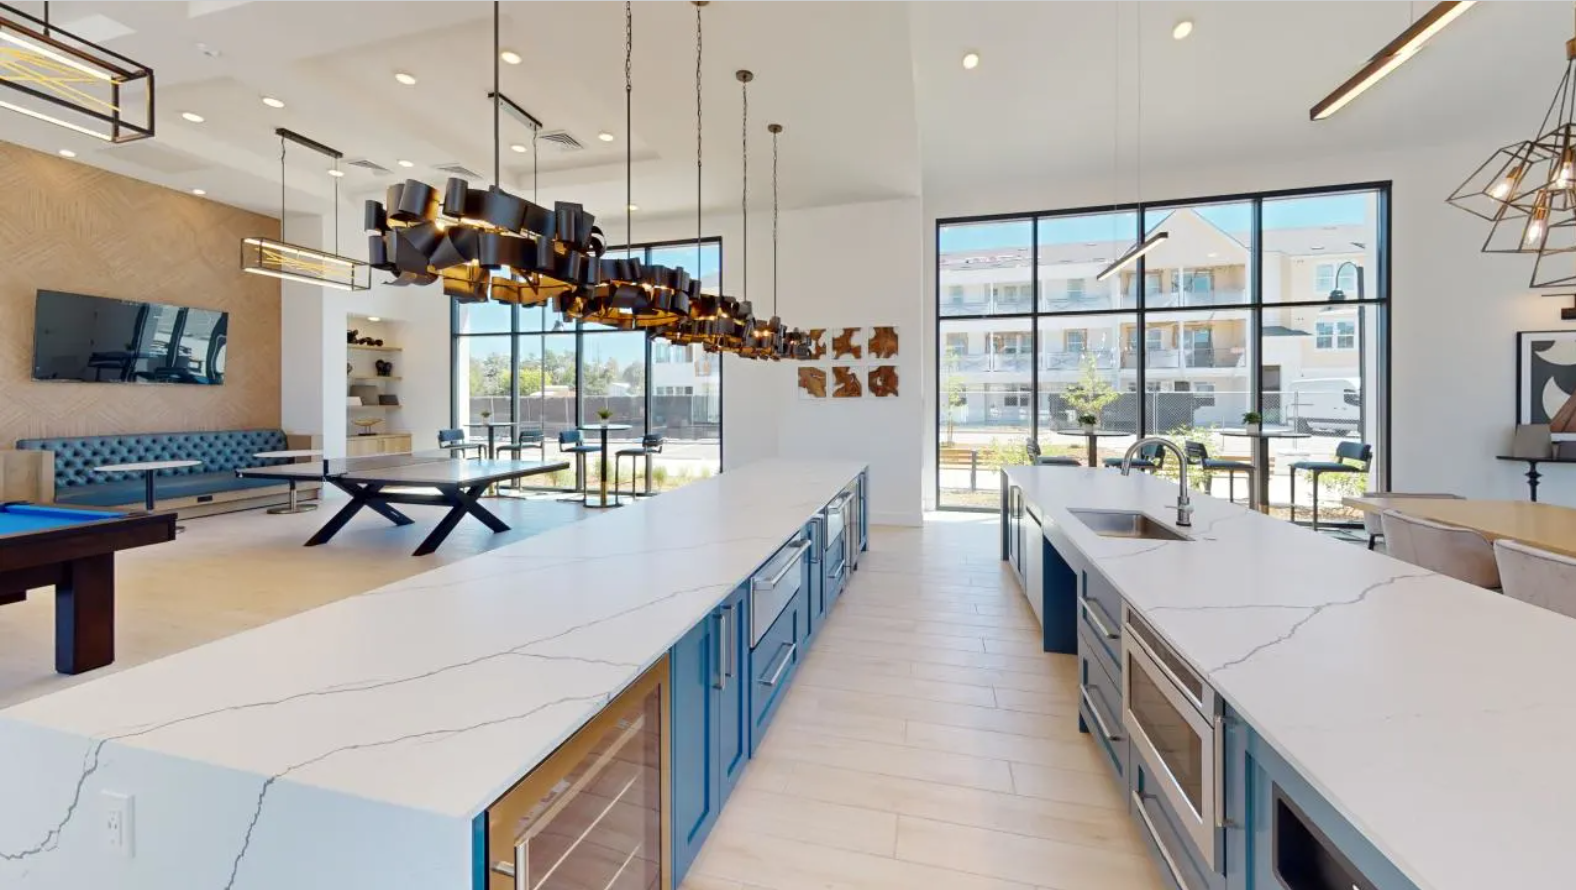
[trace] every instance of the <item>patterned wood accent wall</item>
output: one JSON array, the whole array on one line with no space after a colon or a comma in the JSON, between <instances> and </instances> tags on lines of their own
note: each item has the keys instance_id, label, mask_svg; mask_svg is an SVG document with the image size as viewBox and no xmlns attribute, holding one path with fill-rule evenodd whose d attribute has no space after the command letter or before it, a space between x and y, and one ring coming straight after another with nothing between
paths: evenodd
<instances>
[{"instance_id":1,"label":"patterned wood accent wall","mask_svg":"<svg viewBox=\"0 0 1576 890\"><path fill-rule=\"evenodd\" d=\"M277 220L0 141L0 379L0 449L12 446L17 438L243 428L279 428L281 404L280 282L239 271L239 241L249 235L278 238ZM31 375L36 292L41 289L217 309L231 313L226 382L219 387L33 381Z\"/></svg>"}]
</instances>

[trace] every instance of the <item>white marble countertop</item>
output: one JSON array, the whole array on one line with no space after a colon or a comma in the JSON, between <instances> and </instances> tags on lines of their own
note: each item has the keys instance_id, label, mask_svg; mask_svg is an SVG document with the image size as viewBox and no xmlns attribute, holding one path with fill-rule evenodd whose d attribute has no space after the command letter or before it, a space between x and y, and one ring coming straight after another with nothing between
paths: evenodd
<instances>
[{"instance_id":1,"label":"white marble countertop","mask_svg":"<svg viewBox=\"0 0 1576 890\"><path fill-rule=\"evenodd\" d=\"M1007 470L1009 477L1144 616L1296 770L1422 890L1569 887L1569 851L1576 832L1576 775L1568 771L1576 731L1576 621L1308 531L1214 498L1196 496L1191 542L1100 538L1065 512L1067 508L1135 509L1173 525L1176 483L1140 473L1046 467Z\"/></svg>"},{"instance_id":2,"label":"white marble countertop","mask_svg":"<svg viewBox=\"0 0 1576 890\"><path fill-rule=\"evenodd\" d=\"M61 811L17 836L44 837L58 815L70 820L88 777L125 747L264 778L258 811L275 783L314 787L442 816L470 819L489 805L669 649L864 468L848 461L765 461L286 619L0 711L0 749L41 727L84 742L79 750L61 753L82 772L64 777L45 802ZM43 765L0 755L0 788L40 787Z\"/></svg>"}]
</instances>

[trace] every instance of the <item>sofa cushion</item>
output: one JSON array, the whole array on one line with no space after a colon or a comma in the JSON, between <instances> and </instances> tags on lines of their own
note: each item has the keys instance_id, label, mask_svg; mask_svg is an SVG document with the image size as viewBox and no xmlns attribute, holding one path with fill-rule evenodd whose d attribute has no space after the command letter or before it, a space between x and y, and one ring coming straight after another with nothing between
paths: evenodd
<instances>
[{"instance_id":1,"label":"sofa cushion","mask_svg":"<svg viewBox=\"0 0 1576 890\"><path fill-rule=\"evenodd\" d=\"M53 451L55 455L56 500L65 503L91 503L69 500L63 496L74 488L99 486L109 483L134 482L140 490L143 473L94 473L93 467L112 464L166 460L200 460L202 465L158 471L160 493L167 491L163 479L219 473L228 475L231 483L241 482L232 474L235 469L273 463L255 459L253 455L260 452L286 449L286 436L281 430L232 430L224 431L136 434L120 436L73 437L19 440L17 449ZM232 483L228 488L250 487Z\"/></svg>"}]
</instances>

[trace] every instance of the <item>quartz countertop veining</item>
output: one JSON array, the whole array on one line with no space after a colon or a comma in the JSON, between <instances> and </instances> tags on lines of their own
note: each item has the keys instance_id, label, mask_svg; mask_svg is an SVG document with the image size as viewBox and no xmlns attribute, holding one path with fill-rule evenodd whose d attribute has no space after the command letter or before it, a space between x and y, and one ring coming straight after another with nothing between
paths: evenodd
<instances>
[{"instance_id":1,"label":"quartz countertop veining","mask_svg":"<svg viewBox=\"0 0 1576 890\"><path fill-rule=\"evenodd\" d=\"M0 711L0 752L9 734L42 728L82 742L68 757L82 766L49 794L61 826L74 816L85 782L120 748L213 765L251 777L259 814L275 783L306 786L448 818L472 818L517 781L659 658L864 469L856 462L774 460L753 464L631 506L549 532L258 628ZM5 866L47 839L56 822L18 828L0 819L0 885ZM40 765L0 756L0 787L37 785Z\"/></svg>"},{"instance_id":2,"label":"quartz countertop veining","mask_svg":"<svg viewBox=\"0 0 1576 890\"><path fill-rule=\"evenodd\" d=\"M1121 594L1297 771L1421 890L1481 890L1486 887L1549 888L1570 886L1569 850L1576 831L1576 776L1568 769L1576 731L1576 621L1212 498L1197 496L1189 541L1160 541L1099 537L1066 511L1070 508L1136 510L1174 526L1177 483L1141 473L1026 466L1007 470L1008 478Z\"/></svg>"}]
</instances>

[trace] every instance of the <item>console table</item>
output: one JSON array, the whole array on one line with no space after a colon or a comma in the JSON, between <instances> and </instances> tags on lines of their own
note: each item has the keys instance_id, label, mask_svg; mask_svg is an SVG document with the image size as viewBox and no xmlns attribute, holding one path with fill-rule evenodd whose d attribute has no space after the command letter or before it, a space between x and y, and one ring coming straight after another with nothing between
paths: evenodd
<instances>
[{"instance_id":1,"label":"console table","mask_svg":"<svg viewBox=\"0 0 1576 890\"><path fill-rule=\"evenodd\" d=\"M1516 461L1528 463L1529 469L1525 475L1528 481L1530 500L1536 503L1538 499L1537 494L1539 482L1542 475L1537 467L1542 463L1557 464L1576 464L1576 459L1547 457L1539 458L1532 458L1501 455L1496 458L1503 461Z\"/></svg>"}]
</instances>

